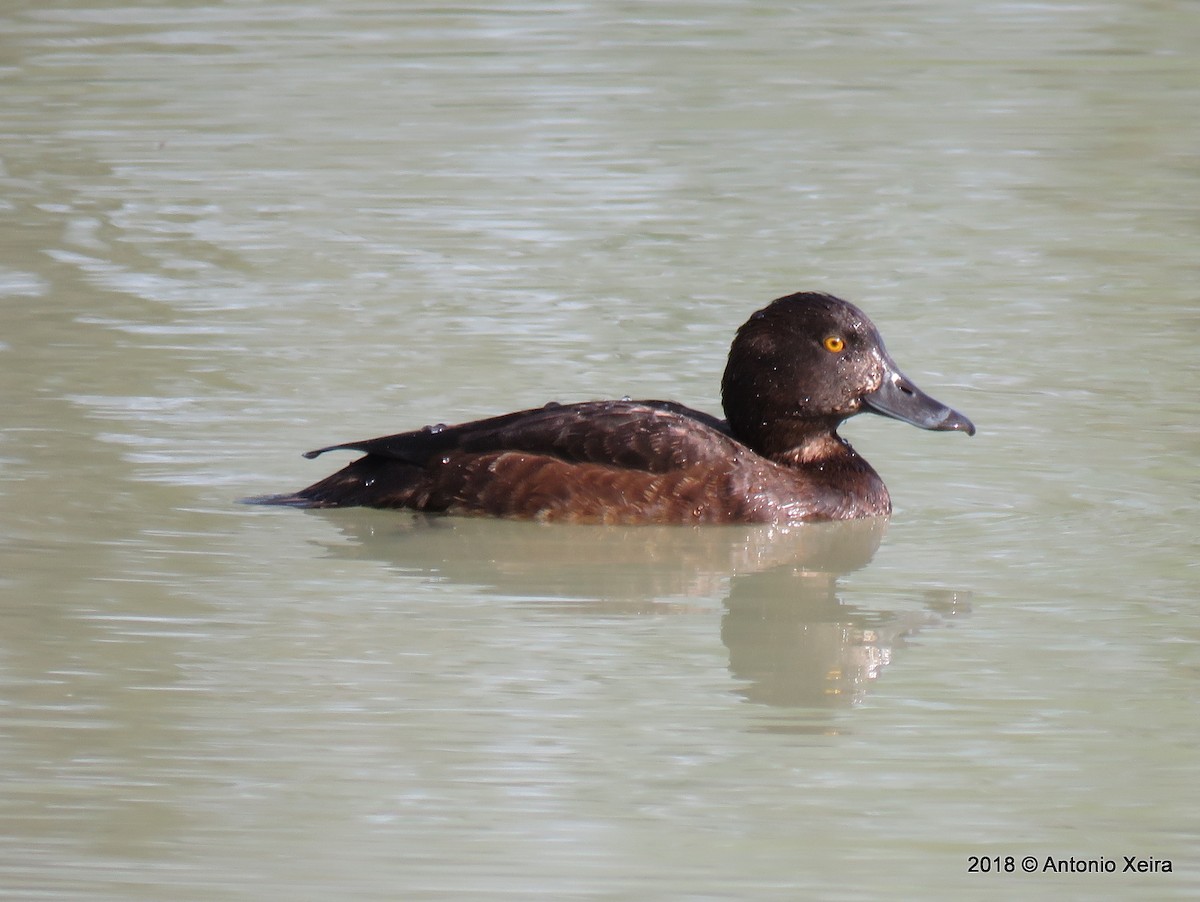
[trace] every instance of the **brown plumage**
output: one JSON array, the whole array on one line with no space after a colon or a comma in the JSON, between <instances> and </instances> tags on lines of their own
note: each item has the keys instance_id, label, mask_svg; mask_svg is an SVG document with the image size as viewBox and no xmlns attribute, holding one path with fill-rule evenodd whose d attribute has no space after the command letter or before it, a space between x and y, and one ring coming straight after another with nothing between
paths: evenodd
<instances>
[{"instance_id":1,"label":"brown plumage","mask_svg":"<svg viewBox=\"0 0 1200 902\"><path fill-rule=\"evenodd\" d=\"M314 507L362 506L572 522L657 523L801 522L887 515L891 501L879 475L835 432L840 421L866 408L929 429L975 432L969 420L920 392L896 369L872 324L857 307L826 294L802 293L781 298L752 316L736 335L721 387L727 421L667 401L600 401L543 407L453 426L440 426L310 451L307 458L335 450L359 451L365 456L300 492L247 499L256 503Z\"/></svg>"}]
</instances>

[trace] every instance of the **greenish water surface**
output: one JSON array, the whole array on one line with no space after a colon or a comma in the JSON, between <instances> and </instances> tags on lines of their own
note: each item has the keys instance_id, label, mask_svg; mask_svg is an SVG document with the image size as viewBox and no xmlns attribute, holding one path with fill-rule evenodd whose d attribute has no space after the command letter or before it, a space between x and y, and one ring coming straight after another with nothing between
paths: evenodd
<instances>
[{"instance_id":1,"label":"greenish water surface","mask_svg":"<svg viewBox=\"0 0 1200 902\"><path fill-rule=\"evenodd\" d=\"M220 4L9 3L0 26L0 897L50 900L561 899L1193 898L1200 892L1197 513L1199 12L1150 2L838 4L603 3L454 5L320 1ZM843 430L887 480L897 508L891 523L805 529L603 529L244 507L237 497L300 487L331 469L298 453L325 444L559 401L622 396L671 398L712 412L732 331L766 300L799 289L831 290L865 307L909 376L979 425L971 440L862 416ZM1068 858L1116 873L1063 873ZM1122 873L1128 855L1158 871Z\"/></svg>"}]
</instances>

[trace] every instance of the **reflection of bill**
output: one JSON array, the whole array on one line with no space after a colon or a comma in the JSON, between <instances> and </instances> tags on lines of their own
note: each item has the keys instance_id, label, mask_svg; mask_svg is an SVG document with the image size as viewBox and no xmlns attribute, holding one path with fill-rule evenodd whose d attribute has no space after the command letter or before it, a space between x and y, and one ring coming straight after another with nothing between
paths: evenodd
<instances>
[{"instance_id":1,"label":"reflection of bill","mask_svg":"<svg viewBox=\"0 0 1200 902\"><path fill-rule=\"evenodd\" d=\"M313 511L312 515L334 522L351 541L328 544L331 555L381 560L407 574L425 574L504 599L519 599L569 612L615 614L664 613L724 607L721 632L739 694L753 702L777 706L822 707L851 705L859 702L907 636L965 609L959 593L947 592L927 599L923 610L891 613L842 605L836 594L838 576L868 565L888 528L884 518L784 527L757 525L700 528L577 526L566 529L522 522L403 515L360 509Z\"/></svg>"}]
</instances>

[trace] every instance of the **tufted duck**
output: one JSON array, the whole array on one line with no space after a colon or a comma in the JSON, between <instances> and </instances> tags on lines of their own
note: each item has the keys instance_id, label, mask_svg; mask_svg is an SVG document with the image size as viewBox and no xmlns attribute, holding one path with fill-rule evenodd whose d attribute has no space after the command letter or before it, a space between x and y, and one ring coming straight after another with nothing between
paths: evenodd
<instances>
[{"instance_id":1,"label":"tufted duck","mask_svg":"<svg viewBox=\"0 0 1200 902\"><path fill-rule=\"evenodd\" d=\"M897 369L871 320L853 304L824 293L804 292L782 297L752 315L735 336L722 382L723 420L670 401L597 401L547 406L453 426L429 426L416 431L327 447L304 454L308 459L333 450L359 451L365 455L332 475L296 493L246 499L250 502L312 508L360 506L583 523L791 523L884 516L891 512L890 494L875 470L836 433L840 422L866 409L930 430L975 432L969 419L924 394Z\"/></svg>"}]
</instances>

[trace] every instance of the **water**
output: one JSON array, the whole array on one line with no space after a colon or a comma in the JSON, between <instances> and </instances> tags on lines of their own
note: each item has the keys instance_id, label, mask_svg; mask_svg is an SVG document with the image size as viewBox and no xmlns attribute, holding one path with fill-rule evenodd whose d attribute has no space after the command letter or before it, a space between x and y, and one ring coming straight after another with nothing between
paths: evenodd
<instances>
[{"instance_id":1,"label":"water","mask_svg":"<svg viewBox=\"0 0 1200 902\"><path fill-rule=\"evenodd\" d=\"M877 898L882 895L1191 898L1197 891L1197 382L1197 11L1153 4L522 4L445 7L365 3L121 6L10 3L0 33L0 426L0 896L23 899ZM714 411L727 342L750 310L801 287L841 293L870 311L904 371L981 427L972 440L863 416L844 430L887 480L897 508L891 524L807 529L620 530L413 519L375 511L302 512L239 507L236 497L304 486L335 464L298 453L336 441L593 396L667 397ZM1036 873L968 874L971 855L1035 856ZM1049 874L1045 858L1115 860L1117 874ZM1172 861L1172 873L1121 874L1126 855Z\"/></svg>"}]
</instances>

